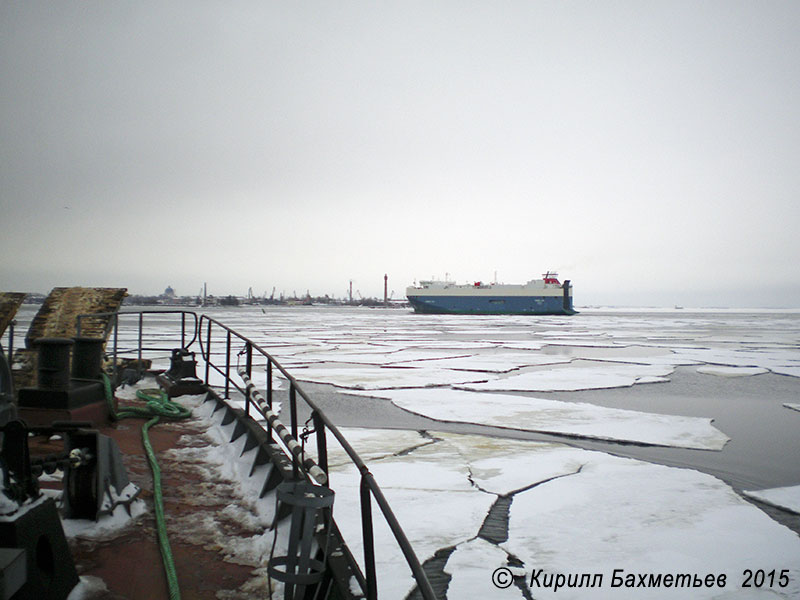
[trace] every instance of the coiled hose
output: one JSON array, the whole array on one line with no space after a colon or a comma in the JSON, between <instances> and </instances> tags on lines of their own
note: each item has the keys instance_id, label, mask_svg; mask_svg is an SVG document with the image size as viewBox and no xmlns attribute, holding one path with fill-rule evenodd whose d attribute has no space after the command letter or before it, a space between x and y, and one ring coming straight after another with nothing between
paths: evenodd
<instances>
[{"instance_id":1,"label":"coiled hose","mask_svg":"<svg viewBox=\"0 0 800 600\"><path fill-rule=\"evenodd\" d=\"M149 429L159 421L161 417L175 420L184 419L192 415L190 410L170 400L166 393L159 389L137 390L136 397L146 402L145 407L127 406L118 411L114 409L112 384L107 375L103 374L106 399L111 417L114 421L126 418L150 418L142 427L142 441L152 473L154 506L157 535L165 573L167 580L170 600L180 600L180 590L178 584L177 575L167 533L161 482L161 472L148 435Z\"/></svg>"}]
</instances>

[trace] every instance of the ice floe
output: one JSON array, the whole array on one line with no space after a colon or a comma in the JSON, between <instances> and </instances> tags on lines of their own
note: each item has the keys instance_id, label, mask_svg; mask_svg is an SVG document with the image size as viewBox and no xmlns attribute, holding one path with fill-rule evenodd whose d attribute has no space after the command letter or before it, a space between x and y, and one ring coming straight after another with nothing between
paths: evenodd
<instances>
[{"instance_id":1,"label":"ice floe","mask_svg":"<svg viewBox=\"0 0 800 600\"><path fill-rule=\"evenodd\" d=\"M532 351L539 350L548 343L544 341L516 340L502 340L504 341L487 342L497 346L514 350L530 350Z\"/></svg>"},{"instance_id":2,"label":"ice floe","mask_svg":"<svg viewBox=\"0 0 800 600\"><path fill-rule=\"evenodd\" d=\"M582 346L559 343L545 346L542 350L545 354L555 353L565 355L574 359L581 359L611 363L625 363L659 365L669 365L676 366L697 364L696 360L680 355L670 349L656 346L640 345L623 345L617 344L600 347L596 346Z\"/></svg>"},{"instance_id":3,"label":"ice floe","mask_svg":"<svg viewBox=\"0 0 800 600\"><path fill-rule=\"evenodd\" d=\"M467 350L477 350L493 348L504 345L502 342L493 341L471 340L416 340L408 344L402 344L402 348L408 347L447 350L456 350L460 351ZM542 343L529 343L526 347L521 349L539 349Z\"/></svg>"},{"instance_id":4,"label":"ice floe","mask_svg":"<svg viewBox=\"0 0 800 600\"><path fill-rule=\"evenodd\" d=\"M485 380L492 375L471 373L427 366L387 367L372 368L361 366L340 366L297 368L292 371L292 375L298 380L316 383L327 383L338 387L357 390L371 390L461 384ZM434 363L439 361L428 361Z\"/></svg>"},{"instance_id":5,"label":"ice floe","mask_svg":"<svg viewBox=\"0 0 800 600\"><path fill-rule=\"evenodd\" d=\"M697 372L700 373L714 375L724 377L741 377L750 376L768 373L768 369L760 367L731 367L711 365L707 365L696 368Z\"/></svg>"},{"instance_id":6,"label":"ice floe","mask_svg":"<svg viewBox=\"0 0 800 600\"><path fill-rule=\"evenodd\" d=\"M744 491L743 493L748 496L756 499L771 505L779 507L800 515L800 485L785 487L754 491Z\"/></svg>"},{"instance_id":7,"label":"ice floe","mask_svg":"<svg viewBox=\"0 0 800 600\"><path fill-rule=\"evenodd\" d=\"M437 361L436 366L450 369L467 371L501 373L505 373L528 366L537 366L569 363L572 359L568 356L544 355L533 353L506 353L474 355L474 356L445 358Z\"/></svg>"},{"instance_id":8,"label":"ice floe","mask_svg":"<svg viewBox=\"0 0 800 600\"><path fill-rule=\"evenodd\" d=\"M773 373L783 375L791 376L796 377L800 377L800 366L774 366L769 368Z\"/></svg>"},{"instance_id":9,"label":"ice floe","mask_svg":"<svg viewBox=\"0 0 800 600\"><path fill-rule=\"evenodd\" d=\"M508 559L508 553L498 546L481 538L476 538L458 545L450 555L443 570L451 577L448 586L448 598L458 599L481 598L502 600L507 599L523 599L520 589L512 584L507 587L500 587L506 584L502 578L497 578L497 584L493 583L492 574L494 569L506 566ZM527 579L524 567L516 570L519 575Z\"/></svg>"},{"instance_id":10,"label":"ice floe","mask_svg":"<svg viewBox=\"0 0 800 600\"><path fill-rule=\"evenodd\" d=\"M379 366L389 364L397 360L392 357L391 353L386 351L365 352L355 353L357 352L334 351L321 352L317 351L294 355L291 360L291 364L306 364L323 363L327 362L332 363L346 363L370 365L375 365Z\"/></svg>"},{"instance_id":11,"label":"ice floe","mask_svg":"<svg viewBox=\"0 0 800 600\"><path fill-rule=\"evenodd\" d=\"M647 444L713 450L720 450L730 438L711 425L712 419L658 414L602 407L587 403L568 402L504 394L477 393L445 388L384 390L372 392L368 395L387 399L406 410L441 421L475 423L520 430L563 434L573 436Z\"/></svg>"},{"instance_id":12,"label":"ice floe","mask_svg":"<svg viewBox=\"0 0 800 600\"><path fill-rule=\"evenodd\" d=\"M375 365L379 366L446 359L470 357L470 354L463 352L453 353L453 351L430 349L419 349L413 348L401 349L380 348L376 347L370 351L351 352L347 350L309 353L301 354L293 357L299 361L345 363Z\"/></svg>"},{"instance_id":13,"label":"ice floe","mask_svg":"<svg viewBox=\"0 0 800 600\"><path fill-rule=\"evenodd\" d=\"M435 442L431 437L423 435L419 431L399 430L384 430L353 428L342 428L346 433L345 437L352 446L357 447L359 456L366 461L372 461L390 457L400 450L407 452L420 446L431 444ZM328 444L328 462L331 469L349 464L350 459L336 441L331 440ZM306 443L306 452L311 456L316 456L316 436L310 436Z\"/></svg>"},{"instance_id":14,"label":"ice floe","mask_svg":"<svg viewBox=\"0 0 800 600\"><path fill-rule=\"evenodd\" d=\"M535 444L527 441L488 437L478 442L480 438L470 435L436 432L429 434L453 449L468 466L471 482L480 490L502 497L508 496L527 489L533 484L537 484L580 471L583 465L581 454L573 452L574 448L562 444L539 442Z\"/></svg>"},{"instance_id":15,"label":"ice floe","mask_svg":"<svg viewBox=\"0 0 800 600\"><path fill-rule=\"evenodd\" d=\"M478 383L458 384L461 388L478 391L538 391L542 392L555 391L572 391L621 387L629 387L637 383L667 382L666 377L674 371L673 365L649 365L609 364L589 366L579 366L573 363L566 367L560 367L517 374L511 376Z\"/></svg>"},{"instance_id":16,"label":"ice floe","mask_svg":"<svg viewBox=\"0 0 800 600\"><path fill-rule=\"evenodd\" d=\"M452 447L437 443L421 446L412 452L368 461L369 466L420 560L424 561L435 554L439 548L454 546L473 537L495 499L493 495L480 492L470 483L467 465L454 456ZM398 600L406 597L414 582L397 543L377 508L373 508L375 546L380 550L376 558L378 574L378 597ZM337 496L334 506L334 517L352 552L363 566L363 546L361 533L359 503L360 473L353 465L335 467L332 477Z\"/></svg>"},{"instance_id":17,"label":"ice floe","mask_svg":"<svg viewBox=\"0 0 800 600\"><path fill-rule=\"evenodd\" d=\"M768 590L769 597L794 598L800 591L800 537L742 499L727 485L711 476L687 469L678 469L595 453L584 453L584 466L579 473L556 479L516 495L510 509L509 540L501 546L533 569L540 569L546 574L602 573L604 578L602 590L572 589L531 589L538 598L586 598L603 591L613 598L675 597L676 589L610 589L614 569L623 569L625 574L696 574L701 578L710 573L726 575L727 588L692 588L691 598L742 597L743 571L769 565L769 569L786 570L790 581L786 588Z\"/></svg>"},{"instance_id":18,"label":"ice floe","mask_svg":"<svg viewBox=\"0 0 800 600\"><path fill-rule=\"evenodd\" d=\"M673 350L677 356L684 359L690 359L708 366L746 367L766 369L775 373L800 377L800 356L796 349L780 349L748 348L737 344L733 347L726 348L690 349L686 348Z\"/></svg>"}]
</instances>

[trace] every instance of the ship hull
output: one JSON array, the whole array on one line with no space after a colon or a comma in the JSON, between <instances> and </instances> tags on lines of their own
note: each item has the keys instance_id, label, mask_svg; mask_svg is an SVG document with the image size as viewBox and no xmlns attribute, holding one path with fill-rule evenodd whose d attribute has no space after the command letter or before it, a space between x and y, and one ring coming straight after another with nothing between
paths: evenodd
<instances>
[{"instance_id":1,"label":"ship hull","mask_svg":"<svg viewBox=\"0 0 800 600\"><path fill-rule=\"evenodd\" d=\"M526 315L571 315L577 312L572 309L570 297L566 307L563 296L507 296L489 295L475 296L453 295L409 295L407 297L410 304L417 313L440 314L503 314Z\"/></svg>"}]
</instances>

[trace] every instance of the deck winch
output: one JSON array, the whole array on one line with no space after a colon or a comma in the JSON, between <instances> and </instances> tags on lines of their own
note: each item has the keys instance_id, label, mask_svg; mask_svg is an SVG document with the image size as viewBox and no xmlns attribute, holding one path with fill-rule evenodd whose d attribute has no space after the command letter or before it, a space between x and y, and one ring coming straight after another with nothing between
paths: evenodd
<instances>
[{"instance_id":1,"label":"deck winch","mask_svg":"<svg viewBox=\"0 0 800 600\"><path fill-rule=\"evenodd\" d=\"M51 474L58 470L63 471L62 512L65 518L79 518L97 520L101 514L110 514L120 503L128 509L140 490L129 481L118 445L113 439L89 428L89 423L71 422L54 423L52 427L38 427L28 428L23 421L14 419L1 428L2 442L3 495L20 506L39 497L38 477L43 473ZM31 457L28 445L28 434L47 436L60 435L64 440L63 450L58 453Z\"/></svg>"},{"instance_id":2,"label":"deck winch","mask_svg":"<svg viewBox=\"0 0 800 600\"><path fill-rule=\"evenodd\" d=\"M64 469L64 487L62 512L65 518L80 518L97 520L100 515L112 513L117 506L122 505L130 515L130 505L138 496L139 488L131 483L122 461L122 455L116 442L111 438L91 429L78 429L65 432L65 451L72 457L81 452L87 453L91 460L78 463L71 461Z\"/></svg>"},{"instance_id":3,"label":"deck winch","mask_svg":"<svg viewBox=\"0 0 800 600\"><path fill-rule=\"evenodd\" d=\"M206 389L204 382L196 376L196 366L195 353L183 348L172 349L169 369L157 377L158 383L165 391L169 397L184 395L193 395L205 393Z\"/></svg>"},{"instance_id":4,"label":"deck winch","mask_svg":"<svg viewBox=\"0 0 800 600\"><path fill-rule=\"evenodd\" d=\"M52 474L57 470L63 471L63 489L61 499L61 512L64 518L98 519L101 514L109 514L121 503L130 512L130 505L138 495L140 489L129 481L115 440L86 428L86 423L57 423L52 427L28 428L22 420L14 419L0 427L2 440L0 492L3 501L0 522L0 554L3 582L12 581L15 589L11 593L15 600L64 600L79 581L61 523L56 501L41 494L38 477L44 473ZM29 434L51 437L57 433L64 438L63 451L42 456L31 456L28 443Z\"/></svg>"},{"instance_id":5,"label":"deck winch","mask_svg":"<svg viewBox=\"0 0 800 600\"><path fill-rule=\"evenodd\" d=\"M78 576L70 554L55 502L52 498L44 498L40 491L37 475L43 472L53 473L59 467L64 468L70 460L69 456L49 456L34 460L29 455L28 438L29 431L24 422L15 419L2 426L2 451L0 463L2 474L3 513L0 522L0 548L11 561L3 565L3 580L12 579L14 588L11 593L15 599L64 599L78 582ZM74 459L81 462L85 458L82 453Z\"/></svg>"}]
</instances>

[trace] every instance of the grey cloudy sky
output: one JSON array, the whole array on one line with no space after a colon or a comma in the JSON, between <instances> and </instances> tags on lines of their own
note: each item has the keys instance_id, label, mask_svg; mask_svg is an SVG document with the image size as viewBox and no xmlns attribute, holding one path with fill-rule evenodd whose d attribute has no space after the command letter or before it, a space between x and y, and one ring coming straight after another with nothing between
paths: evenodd
<instances>
[{"instance_id":1,"label":"grey cloudy sky","mask_svg":"<svg viewBox=\"0 0 800 600\"><path fill-rule=\"evenodd\" d=\"M553 268L574 282L576 304L800 305L800 202L800 3L795 1L623 2L425 2L0 2L0 290L46 291L57 285L126 286L133 293L160 293L169 284L180 294L196 294L206 281L211 293L291 292L344 296L350 279L363 295L382 296L384 272L397 298L412 281L448 274L456 280L523 282Z\"/></svg>"}]
</instances>

